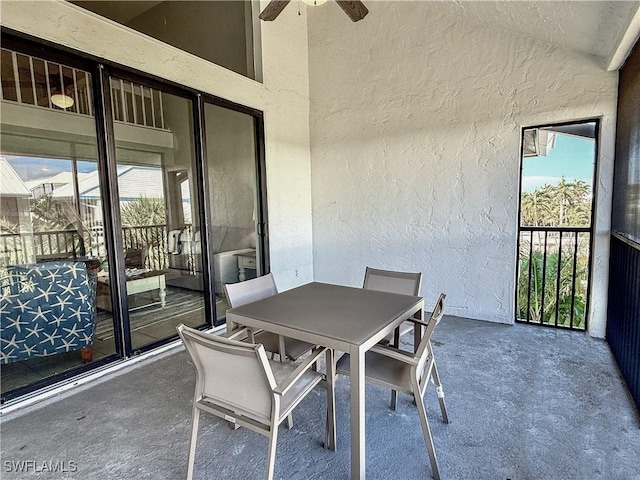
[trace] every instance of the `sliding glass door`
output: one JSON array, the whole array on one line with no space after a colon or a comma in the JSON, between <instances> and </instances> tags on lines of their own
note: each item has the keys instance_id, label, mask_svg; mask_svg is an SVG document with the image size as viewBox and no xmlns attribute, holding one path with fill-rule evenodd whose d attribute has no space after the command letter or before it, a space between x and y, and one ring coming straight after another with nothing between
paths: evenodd
<instances>
[{"instance_id":1,"label":"sliding glass door","mask_svg":"<svg viewBox=\"0 0 640 480\"><path fill-rule=\"evenodd\" d=\"M261 112L91 60L45 48L4 34L1 54L0 209L0 358L3 402L105 364L155 348L177 338L176 326L181 323L200 328L223 323L228 306L223 285L251 279L268 271L266 239L265 182Z\"/></svg>"},{"instance_id":2,"label":"sliding glass door","mask_svg":"<svg viewBox=\"0 0 640 480\"><path fill-rule=\"evenodd\" d=\"M194 186L195 159L193 101L140 83L113 76L109 80L116 152L116 168L123 251L124 261L118 274L126 279L127 317L132 350L138 349L176 335L176 326L182 323L195 327L206 323L205 310L200 213ZM98 276L98 320L109 324L111 315L111 277L114 272L110 269Z\"/></svg>"},{"instance_id":3,"label":"sliding glass door","mask_svg":"<svg viewBox=\"0 0 640 480\"><path fill-rule=\"evenodd\" d=\"M54 375L69 375L71 371L114 355L117 349L113 336L103 336L96 322L97 314L95 288L101 264L106 255L103 209L92 88L93 78L88 67L74 63L71 59L53 61L3 47L1 60L2 84L2 109L0 165L0 309L2 394L32 384L41 384Z\"/></svg>"},{"instance_id":4,"label":"sliding glass door","mask_svg":"<svg viewBox=\"0 0 640 480\"><path fill-rule=\"evenodd\" d=\"M229 306L224 291L225 284L248 280L264 274L264 239L258 234L264 231L258 228L265 223L261 213L259 171L260 164L256 136L256 118L249 114L205 102L204 112L206 131L207 175L209 187L209 205L211 221L211 232L216 299L217 321L224 319L226 310Z\"/></svg>"}]
</instances>

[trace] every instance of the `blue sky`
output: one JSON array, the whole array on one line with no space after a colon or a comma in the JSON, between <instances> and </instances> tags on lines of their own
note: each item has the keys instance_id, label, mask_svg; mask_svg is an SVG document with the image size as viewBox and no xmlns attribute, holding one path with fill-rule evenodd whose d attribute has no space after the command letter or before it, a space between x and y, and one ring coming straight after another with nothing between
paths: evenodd
<instances>
[{"instance_id":1,"label":"blue sky","mask_svg":"<svg viewBox=\"0 0 640 480\"><path fill-rule=\"evenodd\" d=\"M48 178L62 172L71 172L71 161L67 159L63 160L59 159L41 158L18 156L8 156L4 156L20 177L24 181L34 180L42 178ZM84 173L93 172L96 168L96 163L92 162L88 162L78 161L77 167L79 172Z\"/></svg>"},{"instance_id":2,"label":"blue sky","mask_svg":"<svg viewBox=\"0 0 640 480\"><path fill-rule=\"evenodd\" d=\"M554 185L563 177L568 181L580 180L592 186L595 157L595 140L560 134L556 134L555 148L549 149L547 157L527 157L523 159L522 182L522 192L530 192L547 184Z\"/></svg>"}]
</instances>

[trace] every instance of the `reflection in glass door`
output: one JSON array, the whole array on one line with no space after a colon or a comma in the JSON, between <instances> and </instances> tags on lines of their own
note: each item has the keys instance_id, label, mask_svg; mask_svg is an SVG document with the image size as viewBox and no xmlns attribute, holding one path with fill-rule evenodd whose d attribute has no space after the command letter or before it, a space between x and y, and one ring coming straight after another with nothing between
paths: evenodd
<instances>
[{"instance_id":1,"label":"reflection in glass door","mask_svg":"<svg viewBox=\"0 0 640 480\"><path fill-rule=\"evenodd\" d=\"M104 325L96 323L96 288L97 274L106 252L103 233L103 208L97 158L95 119L91 93L92 76L88 71L2 48L2 109L0 169L0 309L2 393L31 386L48 378L114 354L117 349L113 336L104 335L105 327L113 331L113 324Z\"/></svg>"},{"instance_id":2,"label":"reflection in glass door","mask_svg":"<svg viewBox=\"0 0 640 480\"><path fill-rule=\"evenodd\" d=\"M211 104L205 104L206 143L207 147L207 172L210 192L211 234L213 251L214 285L216 296L216 309L218 320L225 318L225 312L229 307L224 294L224 285L250 279L262 275L262 253L256 227L261 221L260 217L257 160L255 118L247 114Z\"/></svg>"},{"instance_id":3,"label":"reflection in glass door","mask_svg":"<svg viewBox=\"0 0 640 480\"><path fill-rule=\"evenodd\" d=\"M193 107L196 96L181 89L47 49L9 37L1 48L0 203L0 358L3 402L117 359L155 347L175 335L179 322L199 328L213 322L209 312L217 312L216 324L223 322L227 307L223 285L263 275L266 268L264 186L259 152L263 152L260 113L233 106L227 108L205 103L202 111ZM207 151L196 151L195 132L205 135ZM203 258L202 219L207 218L206 254ZM207 192L205 212L201 209L203 190Z\"/></svg>"},{"instance_id":4,"label":"reflection in glass door","mask_svg":"<svg viewBox=\"0 0 640 480\"><path fill-rule=\"evenodd\" d=\"M193 113L191 100L139 84L113 77L109 80L113 110L120 214L122 222L122 233L124 264L125 270L116 273L126 277L128 320L133 351L177 334L175 327L182 322L193 327L205 324L203 277L198 204L193 179L195 156L193 137ZM99 280L98 306L102 315L110 315L112 274L109 269Z\"/></svg>"}]
</instances>

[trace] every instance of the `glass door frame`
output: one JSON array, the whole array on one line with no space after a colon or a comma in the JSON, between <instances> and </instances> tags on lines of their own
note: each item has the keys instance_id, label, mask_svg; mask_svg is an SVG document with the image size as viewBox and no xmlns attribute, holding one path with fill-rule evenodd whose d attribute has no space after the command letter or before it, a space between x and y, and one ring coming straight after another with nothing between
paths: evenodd
<instances>
[{"instance_id":1,"label":"glass door frame","mask_svg":"<svg viewBox=\"0 0 640 480\"><path fill-rule=\"evenodd\" d=\"M152 75L138 70L123 66L89 54L6 28L1 26L2 47L15 51L60 63L89 72L92 76L93 105L96 130L97 162L103 206L105 247L109 264L118 272L124 271L123 240L120 233L122 225L119 206L114 125L109 87L109 77L114 76L184 98L192 102L195 161L194 184L198 202L201 232L205 319L209 321L203 328L218 326L221 322L216 322L216 310L210 224L211 213L208 203L210 187L207 176L207 168L204 111L205 102L253 116L256 148L257 216L257 247L260 252L260 267L265 274L270 271L269 256L264 123L263 112ZM177 340L177 334L133 350L128 325L128 306L126 292L126 278L119 273L112 284L113 315L118 321L114 321L115 347L116 352L88 364L78 366L8 392L2 395L2 403L12 400L111 363L131 357Z\"/></svg>"},{"instance_id":2,"label":"glass door frame","mask_svg":"<svg viewBox=\"0 0 640 480\"><path fill-rule=\"evenodd\" d=\"M200 150L204 157L202 163L204 168L198 172L199 179L204 187L205 208L208 219L212 218L209 202L211 190L207 174L209 164L206 157L206 139L205 104L213 105L249 115L253 120L256 155L256 193L257 201L256 222L256 246L259 262L259 270L264 274L270 273L267 195L266 167L264 124L264 116L262 111L250 108L221 98L206 94L198 94L198 132L200 136L196 137L196 141L200 141L202 146ZM215 297L214 284L215 274L212 260L208 265L211 284L210 290ZM215 309L215 301L214 297L213 327L221 325L225 322L218 319ZM211 236L213 232L208 227L206 231L207 245L212 245ZM208 250L209 258L213 259L213 250Z\"/></svg>"},{"instance_id":3,"label":"glass door frame","mask_svg":"<svg viewBox=\"0 0 640 480\"><path fill-rule=\"evenodd\" d=\"M202 135L199 131L198 112L198 94L179 86L159 80L157 78L109 65L99 65L99 69L101 74L97 94L103 105L100 110L104 118L99 129L105 134L100 143L105 146L104 155L107 171L104 183L110 207L108 223L110 228L105 230L105 235L111 248L107 248L109 265L114 265L114 271L124 272L124 245L121 233L122 225L119 203L116 144L110 86L110 78L115 78L147 87L191 101L193 116L193 126L192 137L194 141L195 183L195 194L200 205L199 220L202 232L206 231L208 214L205 203L203 202L205 189L199 180L203 176L202 153L199 149L198 138ZM133 348L129 323L129 311L126 290L126 278L119 272L112 285L113 316L120 320L116 322L116 334L122 341L124 357L134 356L156 348L176 339L178 334L152 342L137 348ZM209 266L209 250L205 235L203 234L202 247L204 310L206 319L211 319L215 311L215 296L211 288L213 284Z\"/></svg>"},{"instance_id":4,"label":"glass door frame","mask_svg":"<svg viewBox=\"0 0 640 480\"><path fill-rule=\"evenodd\" d=\"M94 119L96 127L97 169L100 182L103 182L106 174L105 165L101 155L101 149L103 148L102 133L98 127L99 123L99 108L96 95L96 88L100 74L100 64L86 57L68 49L54 45L2 27L1 29L2 47L22 54L39 58L85 71L91 74L92 82L92 95ZM87 364L82 364L9 391L3 393L0 400L2 404L49 387L56 383L66 381L106 365L125 358L122 343L116 337L114 341L115 352L104 356ZM105 190L101 184L101 200L103 204L107 197ZM106 222L109 212L103 210Z\"/></svg>"},{"instance_id":5,"label":"glass door frame","mask_svg":"<svg viewBox=\"0 0 640 480\"><path fill-rule=\"evenodd\" d=\"M596 211L598 195L598 177L601 142L601 117L589 118L521 127L520 132L519 182L518 189L517 238L516 246L514 296L514 312L513 316L516 323L521 323L566 330L581 331L587 332L589 328L589 318L592 283L596 230ZM594 123L594 162L592 180L592 191L590 221L588 229L576 228L553 228L558 231L578 232L582 230L588 230L589 236L589 253L587 263L587 272L588 278L584 311L584 327L574 327L572 322L569 327L558 325L557 314L555 323L535 322L527 318L523 319L519 318L519 309L518 302L520 266L521 233L528 228L521 225L522 208L524 152L525 148L524 139L525 131L530 130L581 125Z\"/></svg>"}]
</instances>

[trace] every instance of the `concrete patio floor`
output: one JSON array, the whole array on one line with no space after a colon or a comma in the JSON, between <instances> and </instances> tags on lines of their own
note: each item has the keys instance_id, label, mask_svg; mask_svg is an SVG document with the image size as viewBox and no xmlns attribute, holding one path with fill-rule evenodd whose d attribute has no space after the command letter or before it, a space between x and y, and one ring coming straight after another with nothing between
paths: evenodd
<instances>
[{"instance_id":1,"label":"concrete patio floor","mask_svg":"<svg viewBox=\"0 0 640 480\"><path fill-rule=\"evenodd\" d=\"M522 325L508 326L446 316L434 335L434 347L452 423L443 425L433 387L427 388L426 403L443 479L640 479L640 426L638 417L605 341L590 338L584 334ZM2 418L2 479L76 478L81 479L179 479L185 477L195 372L184 350L174 352L88 386ZM289 479L348 479L350 470L348 378L339 378L337 388L338 449L334 453L321 448L324 430L325 391L321 389L310 395L294 413L294 429L280 428L274 478ZM424 479L432 476L415 407L409 397L401 395L397 411L390 411L388 390L367 386L367 479ZM201 421L195 479L260 479L265 473L267 438L244 429L233 431L222 421L205 414ZM64 473L11 471L17 461L55 462L71 471Z\"/></svg>"}]
</instances>

